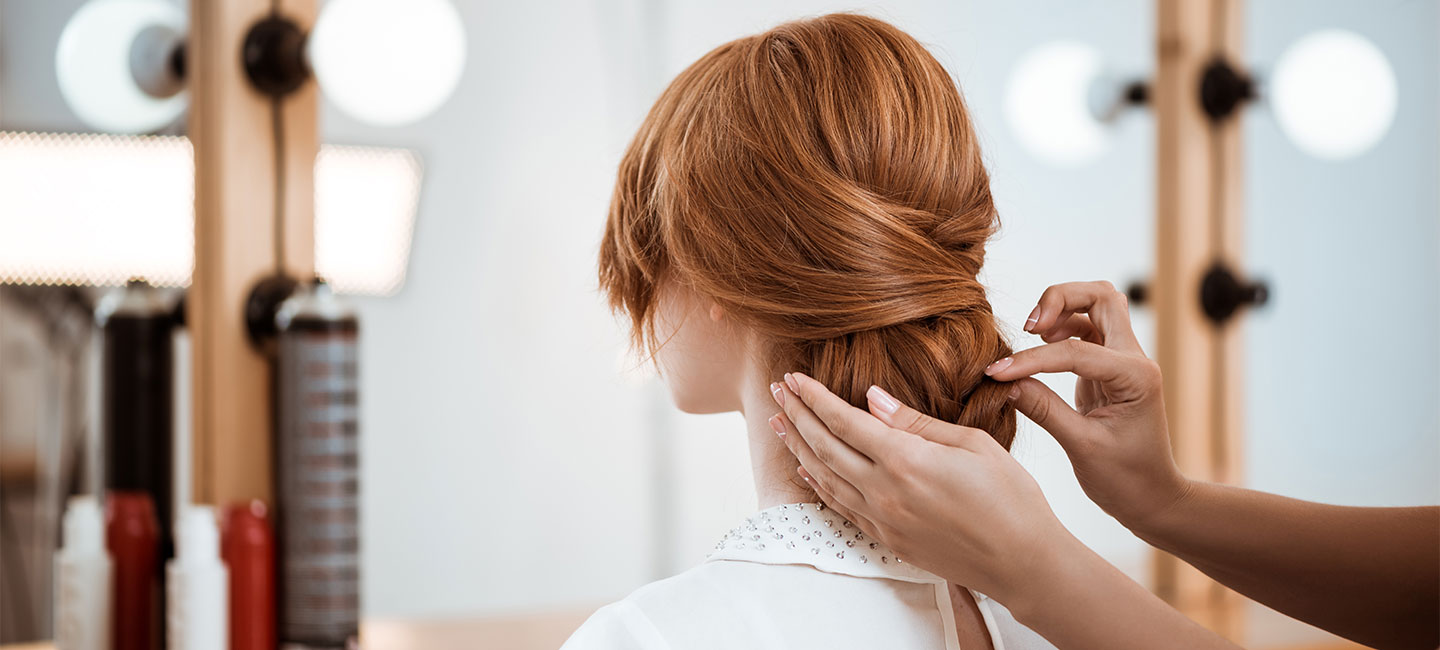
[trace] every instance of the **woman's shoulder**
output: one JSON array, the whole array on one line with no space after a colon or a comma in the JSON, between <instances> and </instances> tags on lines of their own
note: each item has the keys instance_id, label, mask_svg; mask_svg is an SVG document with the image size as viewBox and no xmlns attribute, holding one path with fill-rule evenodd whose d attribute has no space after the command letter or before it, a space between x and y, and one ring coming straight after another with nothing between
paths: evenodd
<instances>
[{"instance_id":1,"label":"woman's shoulder","mask_svg":"<svg viewBox=\"0 0 1440 650\"><path fill-rule=\"evenodd\" d=\"M674 576L644 585L621 600L598 609L566 642L561 650L669 650L671 646L656 621L668 621L676 616L680 609L696 611L714 610L709 602L720 590L715 582L729 583L737 568L731 563L708 562Z\"/></svg>"},{"instance_id":2,"label":"woman's shoulder","mask_svg":"<svg viewBox=\"0 0 1440 650\"><path fill-rule=\"evenodd\" d=\"M599 609L579 628L572 635L560 650L669 650L669 645L641 609L627 598Z\"/></svg>"}]
</instances>

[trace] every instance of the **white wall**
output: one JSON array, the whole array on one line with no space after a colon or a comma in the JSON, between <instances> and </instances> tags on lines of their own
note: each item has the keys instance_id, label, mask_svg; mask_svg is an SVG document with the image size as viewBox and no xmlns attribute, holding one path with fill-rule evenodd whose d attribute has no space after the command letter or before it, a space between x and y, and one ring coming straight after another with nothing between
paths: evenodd
<instances>
[{"instance_id":1,"label":"white wall","mask_svg":"<svg viewBox=\"0 0 1440 650\"><path fill-rule=\"evenodd\" d=\"M1392 128L1374 149L1347 161L1318 160L1298 150L1280 131L1273 114L1263 104L1249 111L1245 130L1247 265L1272 286L1271 303L1247 322L1245 480L1254 488L1321 502L1369 506L1440 504L1440 351L1440 159L1440 2L1317 2L1272 0L1247 4L1249 59L1264 78L1286 47L1310 31L1341 26L1374 41L1394 66L1400 103ZM1248 644L1303 643L1325 636L1286 622L1278 614L1253 606Z\"/></svg>"},{"instance_id":2,"label":"white wall","mask_svg":"<svg viewBox=\"0 0 1440 650\"><path fill-rule=\"evenodd\" d=\"M647 391L642 381L625 373L624 338L595 289L595 255L618 155L643 110L632 48L633 31L610 3L458 2L471 46L465 75L455 97L429 120L401 129L372 129L325 110L326 141L411 146L422 154L427 170L408 281L399 296L363 301L364 610L370 615L437 615L524 609L547 604L606 601L651 575L648 557L653 552Z\"/></svg>"},{"instance_id":3,"label":"white wall","mask_svg":"<svg viewBox=\"0 0 1440 650\"><path fill-rule=\"evenodd\" d=\"M1273 286L1271 306L1258 313L1249 326L1247 381L1250 393L1247 448L1249 482L1257 488L1319 501L1356 505L1412 505L1440 503L1440 340L1435 323L1440 322L1440 2L1312 3L1291 1L1254 3L1250 11L1251 57L1264 74L1295 39L1320 28L1344 27L1374 41L1394 67L1400 103L1392 128L1374 148L1355 158L1338 161L1316 159L1298 150L1281 132L1270 110L1253 110L1246 131L1248 263Z\"/></svg>"}]
</instances>

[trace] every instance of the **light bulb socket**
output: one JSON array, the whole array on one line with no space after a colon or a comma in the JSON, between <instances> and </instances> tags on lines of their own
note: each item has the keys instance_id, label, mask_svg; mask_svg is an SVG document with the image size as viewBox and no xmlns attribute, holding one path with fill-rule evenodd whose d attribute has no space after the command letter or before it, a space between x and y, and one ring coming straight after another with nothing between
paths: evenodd
<instances>
[{"instance_id":1,"label":"light bulb socket","mask_svg":"<svg viewBox=\"0 0 1440 650\"><path fill-rule=\"evenodd\" d=\"M305 54L307 35L297 23L278 15L273 15L256 22L246 35L243 46L243 62L246 73L252 84L260 91L274 97L283 97L295 91L310 78L311 73Z\"/></svg>"},{"instance_id":2,"label":"light bulb socket","mask_svg":"<svg viewBox=\"0 0 1440 650\"><path fill-rule=\"evenodd\" d=\"M150 96L160 99L172 97L185 89L185 42L183 33L167 25L157 25L148 26L138 34L131 46L129 63L132 75L137 85Z\"/></svg>"},{"instance_id":3,"label":"light bulb socket","mask_svg":"<svg viewBox=\"0 0 1440 650\"><path fill-rule=\"evenodd\" d=\"M1201 78L1200 97L1202 108L1214 124L1222 122L1235 112L1240 105L1257 98L1256 85L1252 78L1223 58L1217 57L1207 65Z\"/></svg>"},{"instance_id":4,"label":"light bulb socket","mask_svg":"<svg viewBox=\"0 0 1440 650\"><path fill-rule=\"evenodd\" d=\"M258 349L264 352L271 352L271 345L278 333L276 318L281 304L292 295L299 286L298 282L292 277L277 273L261 279L252 288L246 302L245 311L245 319L246 329L252 344Z\"/></svg>"}]
</instances>

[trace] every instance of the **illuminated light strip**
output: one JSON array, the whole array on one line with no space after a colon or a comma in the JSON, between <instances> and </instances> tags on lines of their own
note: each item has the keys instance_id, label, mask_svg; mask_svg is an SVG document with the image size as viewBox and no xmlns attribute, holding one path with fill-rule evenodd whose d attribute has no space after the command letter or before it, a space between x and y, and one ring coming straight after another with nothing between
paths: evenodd
<instances>
[{"instance_id":1,"label":"illuminated light strip","mask_svg":"<svg viewBox=\"0 0 1440 650\"><path fill-rule=\"evenodd\" d=\"M117 286L134 277L143 277L156 286L188 286L194 263L194 157L191 143L184 137L0 132L0 283L21 284ZM322 147L315 168L316 269L339 291L353 294L392 295L404 284L422 174L418 157L408 150L327 145Z\"/></svg>"},{"instance_id":2,"label":"illuminated light strip","mask_svg":"<svg viewBox=\"0 0 1440 650\"><path fill-rule=\"evenodd\" d=\"M392 295L400 289L405 280L421 186L422 168L418 157L411 151L399 149L324 145L318 154L315 172L315 263L317 271L337 292L368 295Z\"/></svg>"}]
</instances>

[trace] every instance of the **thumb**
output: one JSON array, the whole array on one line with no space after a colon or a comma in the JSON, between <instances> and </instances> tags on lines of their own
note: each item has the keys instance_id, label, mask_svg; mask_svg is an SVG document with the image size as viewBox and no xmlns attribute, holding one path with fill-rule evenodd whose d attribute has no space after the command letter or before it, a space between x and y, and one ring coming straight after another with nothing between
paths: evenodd
<instances>
[{"instance_id":1,"label":"thumb","mask_svg":"<svg viewBox=\"0 0 1440 650\"><path fill-rule=\"evenodd\" d=\"M904 404L877 386L872 386L866 394L870 412L890 427L914 434L932 442L948 446L965 448L975 450L976 446L985 442L996 444L989 434L981 430L942 421L920 412Z\"/></svg>"},{"instance_id":2,"label":"thumb","mask_svg":"<svg viewBox=\"0 0 1440 650\"><path fill-rule=\"evenodd\" d=\"M1025 415L1053 436L1068 453L1074 448L1074 443L1080 439L1091 424L1088 419L1076 411L1051 389L1036 378L1024 378L1014 382L1011 395L1011 400L1018 411Z\"/></svg>"}]
</instances>

